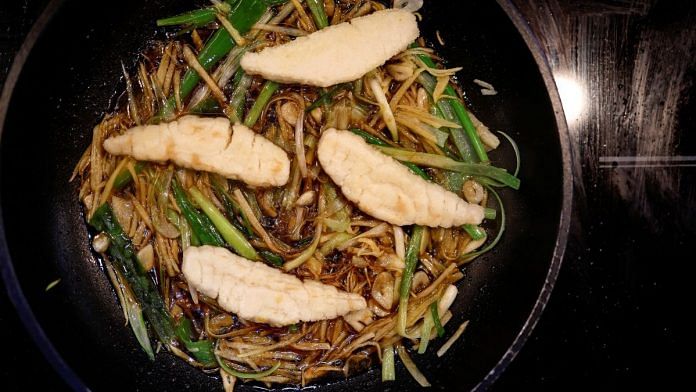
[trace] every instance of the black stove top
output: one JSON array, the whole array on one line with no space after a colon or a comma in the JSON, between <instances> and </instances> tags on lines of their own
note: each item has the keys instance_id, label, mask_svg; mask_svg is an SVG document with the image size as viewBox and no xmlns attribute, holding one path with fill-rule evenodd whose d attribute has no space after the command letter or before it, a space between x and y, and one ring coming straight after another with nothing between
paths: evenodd
<instances>
[{"instance_id":1,"label":"black stove top","mask_svg":"<svg viewBox=\"0 0 696 392\"><path fill-rule=\"evenodd\" d=\"M669 0L514 0L538 38L553 71L565 109L571 136L575 181L574 212L569 244L558 281L546 310L528 343L493 389L512 390L537 388L553 390L598 389L679 385L686 377L685 368L694 342L687 330L690 323L690 290L696 256L696 48L696 2ZM0 374L6 390L30 390L43 386L55 391L66 388L39 353L19 323L5 295L0 296L0 332L11 344L5 346ZM4 79L16 51L47 0L0 1L0 84Z\"/></svg>"}]
</instances>

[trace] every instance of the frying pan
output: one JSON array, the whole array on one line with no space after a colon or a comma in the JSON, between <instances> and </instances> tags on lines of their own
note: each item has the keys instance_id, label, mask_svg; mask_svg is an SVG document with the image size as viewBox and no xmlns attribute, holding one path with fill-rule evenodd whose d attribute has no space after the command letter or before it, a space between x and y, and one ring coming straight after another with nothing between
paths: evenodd
<instances>
[{"instance_id":1,"label":"frying pan","mask_svg":"<svg viewBox=\"0 0 696 392\"><path fill-rule=\"evenodd\" d=\"M124 86L119 62L132 70L139 52L166 33L154 27L154 19L194 8L192 2L180 0L135 1L131 0L90 3L66 0L51 2L30 33L12 67L0 104L0 253L3 278L10 297L30 334L46 357L71 388L78 390L220 390L220 381L188 366L184 362L162 351L153 362L149 361L124 323L115 294L90 247L88 229L76 197L78 184L69 182L71 171L91 139L91 129L113 105ZM493 129L507 131L517 140L522 154L521 190L502 190L509 227L496 249L467 266L448 329L451 333L465 318L472 321L463 338L441 359L430 353L414 358L436 389L458 390L489 387L512 360L530 334L547 301L560 266L568 230L572 188L566 127L555 86L535 40L510 2L472 1L460 2L426 2L420 30L450 64L463 66L461 81L473 112ZM318 383L329 391L413 390L418 388L402 366L397 364L397 382L382 384L376 367L348 379L328 379ZM505 144L492 155L495 165L514 168L512 149ZM482 96L472 81L475 77L493 83L500 94L492 97ZM46 284L60 277L61 282L47 293ZM434 35L438 29L446 45L438 45ZM252 390L252 384L245 384L238 390Z\"/></svg>"}]
</instances>

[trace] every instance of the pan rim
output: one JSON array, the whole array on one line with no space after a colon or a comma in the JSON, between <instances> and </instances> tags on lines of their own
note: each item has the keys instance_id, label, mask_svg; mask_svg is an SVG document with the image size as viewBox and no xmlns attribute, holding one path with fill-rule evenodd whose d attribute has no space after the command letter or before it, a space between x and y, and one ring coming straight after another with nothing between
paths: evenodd
<instances>
[{"instance_id":1,"label":"pan rim","mask_svg":"<svg viewBox=\"0 0 696 392\"><path fill-rule=\"evenodd\" d=\"M19 317L24 327L44 357L72 390L89 390L77 374L65 361L55 348L39 323L26 298L16 276L7 245L2 209L2 200L0 195L0 270L6 289L7 294ZM12 63L0 95L0 140L2 140L6 116L15 86L25 62L39 37L56 12L65 0L51 0L33 25L20 47Z\"/></svg>"},{"instance_id":2,"label":"pan rim","mask_svg":"<svg viewBox=\"0 0 696 392\"><path fill-rule=\"evenodd\" d=\"M511 0L497 0L497 4L501 7L521 35L537 66L544 82L554 113L561 150L562 178L561 208L552 258L545 281L528 317L513 341L497 363L472 390L477 391L487 390L500 376L520 351L532 333L548 302L559 273L566 247L570 226L573 195L573 174L571 168L571 155L569 133L559 94L554 80L550 65L544 54L539 40L531 30L523 16ZM72 390L89 390L79 376L65 361L51 342L36 318L24 294L16 276L6 241L2 210L0 206L0 271L10 300L18 314L23 325L46 359ZM19 49L12 63L0 96L0 141L3 133L8 108L17 82L25 62L37 40L65 0L51 0L32 27Z\"/></svg>"},{"instance_id":3,"label":"pan rim","mask_svg":"<svg viewBox=\"0 0 696 392\"><path fill-rule=\"evenodd\" d=\"M549 62L543 51L539 39L533 32L523 16L512 0L497 0L498 5L502 8L524 40L538 67L550 98L555 117L561 150L562 178L562 192L561 209L553 255L545 281L534 305L522 328L499 361L479 383L471 391L485 391L495 382L515 358L531 335L545 309L559 274L566 248L570 226L573 197L573 173L571 168L572 158L569 132L561 100Z\"/></svg>"}]
</instances>

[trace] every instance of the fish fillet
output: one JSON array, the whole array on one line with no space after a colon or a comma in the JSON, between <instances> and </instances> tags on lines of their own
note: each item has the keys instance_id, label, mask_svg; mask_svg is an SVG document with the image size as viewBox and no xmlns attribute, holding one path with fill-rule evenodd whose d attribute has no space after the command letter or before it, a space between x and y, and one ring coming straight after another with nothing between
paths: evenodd
<instances>
[{"instance_id":1,"label":"fish fillet","mask_svg":"<svg viewBox=\"0 0 696 392\"><path fill-rule=\"evenodd\" d=\"M208 246L188 247L184 253L182 270L188 282L200 292L216 300L222 308L248 320L278 326L290 325L302 321L313 321L335 318L356 310L367 308L365 299L357 294L340 291L332 286L309 280L302 281L293 275L288 274L259 262L251 261L236 255L224 248Z\"/></svg>"},{"instance_id":2,"label":"fish fillet","mask_svg":"<svg viewBox=\"0 0 696 392\"><path fill-rule=\"evenodd\" d=\"M103 145L106 151L115 155L129 155L138 160L163 162L171 161L182 167L217 173L231 179L237 179L253 186L281 186L287 183L289 176L290 161L283 150L262 136L255 133L244 125L238 124L231 126L229 120L223 117L201 117L189 115L172 122L133 127L123 134L106 139Z\"/></svg>"},{"instance_id":3,"label":"fish fillet","mask_svg":"<svg viewBox=\"0 0 696 392\"><path fill-rule=\"evenodd\" d=\"M337 25L330 26L304 37L299 37L293 41L279 46L267 48L257 53L246 53L241 60L241 66L248 74L259 74L268 79L283 83L296 83L314 86L325 87L358 79L368 72L382 65L389 59L402 51L420 35L415 17L412 13L398 9L381 10Z\"/></svg>"},{"instance_id":4,"label":"fish fillet","mask_svg":"<svg viewBox=\"0 0 696 392\"><path fill-rule=\"evenodd\" d=\"M468 203L445 189L414 174L402 164L367 144L362 138L349 131L343 131L330 128L322 133L318 146L318 158L323 169L341 189L346 198L357 204L362 211L374 217L396 225L406 225L415 224L433 227L449 227L467 224L479 224L483 219L485 210L481 206Z\"/></svg>"}]
</instances>

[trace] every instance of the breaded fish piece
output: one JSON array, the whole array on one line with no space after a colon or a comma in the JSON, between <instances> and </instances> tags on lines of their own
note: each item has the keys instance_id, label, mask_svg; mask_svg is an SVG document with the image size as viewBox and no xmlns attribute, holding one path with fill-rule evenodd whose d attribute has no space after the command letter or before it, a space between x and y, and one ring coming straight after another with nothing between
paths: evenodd
<instances>
[{"instance_id":1,"label":"breaded fish piece","mask_svg":"<svg viewBox=\"0 0 696 392\"><path fill-rule=\"evenodd\" d=\"M104 149L113 155L129 155L138 160L162 162L171 161L180 166L193 169L217 173L231 179L237 179L253 186L281 186L287 183L289 176L290 162L285 151L262 136L255 133L244 125L238 124L232 126L226 117L202 117L189 115L172 122L133 127L121 135L111 137L104 141Z\"/></svg>"},{"instance_id":2,"label":"breaded fish piece","mask_svg":"<svg viewBox=\"0 0 696 392\"><path fill-rule=\"evenodd\" d=\"M382 153L368 144L360 137L351 132L330 128L322 133L318 146L318 158L323 169L341 189L346 198L357 204L362 211L374 217L396 225L406 225L415 224L433 227L449 227L467 224L480 224L484 217L484 208L478 205L468 203L449 191L416 175L396 160Z\"/></svg>"},{"instance_id":3,"label":"breaded fish piece","mask_svg":"<svg viewBox=\"0 0 696 392\"><path fill-rule=\"evenodd\" d=\"M340 291L332 286L309 280L302 281L293 275L288 274L259 262L255 262L236 255L224 248L210 246L188 247L184 253L182 270L188 282L197 290L207 296L216 299L221 307L247 320L278 326L290 325L302 321L312 321L336 318L353 311L367 308L365 299L357 294Z\"/></svg>"},{"instance_id":4,"label":"breaded fish piece","mask_svg":"<svg viewBox=\"0 0 696 392\"><path fill-rule=\"evenodd\" d=\"M402 51L420 35L415 17L412 13L398 9L386 9L336 25L330 26L304 37L298 37L294 41L278 46L267 48L257 53L246 53L241 60L241 66L248 74L260 74L266 79L284 83L296 83L314 86L325 87L358 79L368 72L382 65L389 59Z\"/></svg>"}]
</instances>

